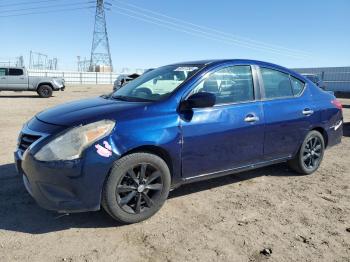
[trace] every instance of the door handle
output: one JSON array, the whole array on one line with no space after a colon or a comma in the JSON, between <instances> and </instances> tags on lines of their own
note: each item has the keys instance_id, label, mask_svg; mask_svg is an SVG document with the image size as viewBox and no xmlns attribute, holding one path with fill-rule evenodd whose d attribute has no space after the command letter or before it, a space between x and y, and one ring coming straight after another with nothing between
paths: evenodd
<instances>
[{"instance_id":1,"label":"door handle","mask_svg":"<svg viewBox=\"0 0 350 262\"><path fill-rule=\"evenodd\" d=\"M309 116L313 114L314 112L314 111L308 108L305 108L302 112L304 115Z\"/></svg>"},{"instance_id":2,"label":"door handle","mask_svg":"<svg viewBox=\"0 0 350 262\"><path fill-rule=\"evenodd\" d=\"M249 114L245 117L244 121L247 122L251 122L249 123L259 121L259 117L253 114Z\"/></svg>"},{"instance_id":3,"label":"door handle","mask_svg":"<svg viewBox=\"0 0 350 262\"><path fill-rule=\"evenodd\" d=\"M3 79L3 80L7 78L5 77L0 78Z\"/></svg>"}]
</instances>

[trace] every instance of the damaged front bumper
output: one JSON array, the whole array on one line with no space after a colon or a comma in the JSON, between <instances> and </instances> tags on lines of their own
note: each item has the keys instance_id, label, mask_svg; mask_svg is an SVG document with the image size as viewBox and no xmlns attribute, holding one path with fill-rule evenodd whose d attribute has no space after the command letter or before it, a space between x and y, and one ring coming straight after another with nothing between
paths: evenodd
<instances>
[{"instance_id":1,"label":"damaged front bumper","mask_svg":"<svg viewBox=\"0 0 350 262\"><path fill-rule=\"evenodd\" d=\"M29 194L35 199L38 205L46 209L66 213L90 211L95 211L100 209L101 197L104 181L111 167L117 156L106 158L99 157L93 147L87 149L82 158L64 161L54 161L46 162L35 159L34 155L41 143L34 143L24 151L19 142L18 148L14 154L15 163L18 172L23 178L24 185ZM31 130L25 127L20 136L29 138ZM32 132L36 134L39 132Z\"/></svg>"}]
</instances>

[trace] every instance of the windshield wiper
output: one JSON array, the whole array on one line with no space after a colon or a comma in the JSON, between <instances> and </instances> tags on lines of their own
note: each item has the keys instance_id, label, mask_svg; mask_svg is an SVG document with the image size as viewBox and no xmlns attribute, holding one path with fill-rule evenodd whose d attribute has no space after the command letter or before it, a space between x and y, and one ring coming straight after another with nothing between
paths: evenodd
<instances>
[{"instance_id":1,"label":"windshield wiper","mask_svg":"<svg viewBox=\"0 0 350 262\"><path fill-rule=\"evenodd\" d=\"M136 97L125 96L119 95L114 95L116 96L112 96L111 98L123 101L134 102L154 102L154 100L144 98Z\"/></svg>"},{"instance_id":2,"label":"windshield wiper","mask_svg":"<svg viewBox=\"0 0 350 262\"><path fill-rule=\"evenodd\" d=\"M115 95L117 96L111 96L111 98L123 101L130 101L129 97L127 96Z\"/></svg>"}]
</instances>

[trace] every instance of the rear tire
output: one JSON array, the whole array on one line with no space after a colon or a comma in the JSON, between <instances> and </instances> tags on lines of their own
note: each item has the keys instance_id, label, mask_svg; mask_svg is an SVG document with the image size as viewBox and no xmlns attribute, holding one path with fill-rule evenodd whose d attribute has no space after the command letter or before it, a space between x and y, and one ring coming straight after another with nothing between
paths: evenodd
<instances>
[{"instance_id":1,"label":"rear tire","mask_svg":"<svg viewBox=\"0 0 350 262\"><path fill-rule=\"evenodd\" d=\"M171 181L171 177L169 169L167 165L163 159L155 155L148 153L135 153L123 157L116 161L110 173L105 182L102 197L102 206L111 217L120 222L127 224L140 222L152 216L161 208L168 196L170 189Z\"/></svg>"},{"instance_id":2,"label":"rear tire","mask_svg":"<svg viewBox=\"0 0 350 262\"><path fill-rule=\"evenodd\" d=\"M311 174L316 171L319 167L322 161L324 153L325 147L324 139L321 133L317 131L313 130L308 133L305 139L298 152L294 158L288 161L289 167L295 171L301 174Z\"/></svg>"},{"instance_id":3,"label":"rear tire","mask_svg":"<svg viewBox=\"0 0 350 262\"><path fill-rule=\"evenodd\" d=\"M42 85L38 87L37 91L38 95L42 98L48 98L52 96L53 91L51 86L47 85Z\"/></svg>"}]
</instances>

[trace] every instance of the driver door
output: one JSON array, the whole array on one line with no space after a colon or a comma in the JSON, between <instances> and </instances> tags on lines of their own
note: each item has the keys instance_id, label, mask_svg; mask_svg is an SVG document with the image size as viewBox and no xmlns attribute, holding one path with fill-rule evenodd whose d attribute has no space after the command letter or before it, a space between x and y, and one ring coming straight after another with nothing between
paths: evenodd
<instances>
[{"instance_id":1,"label":"driver door","mask_svg":"<svg viewBox=\"0 0 350 262\"><path fill-rule=\"evenodd\" d=\"M253 164L263 160L264 128L264 119L261 102L255 100L254 84L251 66L247 65L237 66L239 65L221 69L213 73L201 82L192 90L191 94L198 92L210 92L216 94L216 103L214 107L208 108L193 108L190 119L182 115L181 119L182 141L182 171L184 179L199 177L214 174L221 171L226 171L247 165Z\"/></svg>"}]
</instances>

